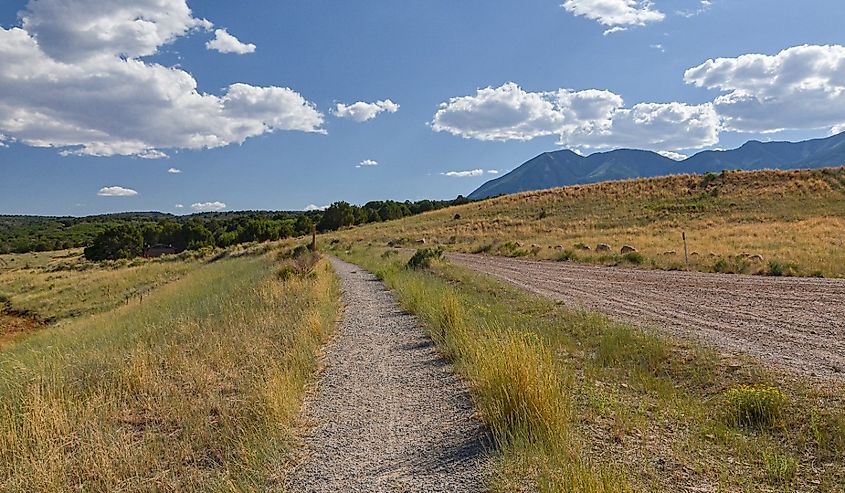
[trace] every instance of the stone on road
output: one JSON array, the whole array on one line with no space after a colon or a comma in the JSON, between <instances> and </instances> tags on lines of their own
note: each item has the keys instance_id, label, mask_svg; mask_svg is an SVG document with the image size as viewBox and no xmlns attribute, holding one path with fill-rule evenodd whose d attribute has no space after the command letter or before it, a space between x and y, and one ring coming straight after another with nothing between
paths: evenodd
<instances>
[{"instance_id":1,"label":"stone on road","mask_svg":"<svg viewBox=\"0 0 845 493\"><path fill-rule=\"evenodd\" d=\"M316 389L306 400L305 413L310 430L306 433L304 458L289 475L287 490L299 492L484 492L490 469L487 451L488 436L476 417L472 402L463 384L452 372L451 366L440 357L430 339L426 337L417 319L402 310L392 294L372 275L353 265L332 258L332 263L341 280L345 310L337 335L327 346L322 374Z\"/></svg>"}]
</instances>

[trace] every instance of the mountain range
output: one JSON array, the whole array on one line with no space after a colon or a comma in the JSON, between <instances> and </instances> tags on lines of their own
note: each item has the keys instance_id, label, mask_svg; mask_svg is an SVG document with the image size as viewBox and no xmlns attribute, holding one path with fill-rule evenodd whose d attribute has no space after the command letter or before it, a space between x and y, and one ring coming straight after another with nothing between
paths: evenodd
<instances>
[{"instance_id":1,"label":"mountain range","mask_svg":"<svg viewBox=\"0 0 845 493\"><path fill-rule=\"evenodd\" d=\"M583 156L569 150L546 152L524 163L507 174L487 182L470 194L469 198L478 199L499 195L551 188L562 186L641 177L650 177L674 174L716 172L726 169L740 169L744 170L813 168L845 165L845 132L830 137L797 142L763 142L752 140L738 148L730 150L709 150L700 152L681 161L674 160L652 151L628 149L620 149Z\"/></svg>"}]
</instances>

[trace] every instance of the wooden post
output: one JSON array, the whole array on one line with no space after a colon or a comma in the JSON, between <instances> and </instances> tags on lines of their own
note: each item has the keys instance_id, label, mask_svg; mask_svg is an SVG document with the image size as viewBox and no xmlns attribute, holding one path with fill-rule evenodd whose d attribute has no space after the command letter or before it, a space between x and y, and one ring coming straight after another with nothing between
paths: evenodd
<instances>
[{"instance_id":1,"label":"wooden post","mask_svg":"<svg viewBox=\"0 0 845 493\"><path fill-rule=\"evenodd\" d=\"M311 249L312 252L316 252L317 250L316 235L316 225L312 224L311 232L312 236Z\"/></svg>"},{"instance_id":2,"label":"wooden post","mask_svg":"<svg viewBox=\"0 0 845 493\"><path fill-rule=\"evenodd\" d=\"M685 232L682 232L682 237L684 244L684 255L686 267L688 268L689 266L688 247Z\"/></svg>"}]
</instances>

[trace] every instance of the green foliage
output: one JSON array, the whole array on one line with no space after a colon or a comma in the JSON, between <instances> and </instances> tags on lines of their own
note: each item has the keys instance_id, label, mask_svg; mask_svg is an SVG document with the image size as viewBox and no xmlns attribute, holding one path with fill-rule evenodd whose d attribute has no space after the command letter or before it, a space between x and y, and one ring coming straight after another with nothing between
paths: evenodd
<instances>
[{"instance_id":1,"label":"green foliage","mask_svg":"<svg viewBox=\"0 0 845 493\"><path fill-rule=\"evenodd\" d=\"M739 274L746 273L752 264L747 259L740 257L732 257L730 258L723 258L716 261L713 266L713 271L718 273L731 274Z\"/></svg>"},{"instance_id":2,"label":"green foliage","mask_svg":"<svg viewBox=\"0 0 845 493\"><path fill-rule=\"evenodd\" d=\"M560 253L557 258L558 261L577 261L578 259L576 252L570 249L567 249Z\"/></svg>"},{"instance_id":3,"label":"green foliage","mask_svg":"<svg viewBox=\"0 0 845 493\"><path fill-rule=\"evenodd\" d=\"M772 484L787 486L792 482L796 474L798 466L797 462L793 457L775 452L763 452L763 462L766 473L769 480Z\"/></svg>"},{"instance_id":4,"label":"green foliage","mask_svg":"<svg viewBox=\"0 0 845 493\"><path fill-rule=\"evenodd\" d=\"M788 403L786 396L778 389L767 386L758 386L742 385L725 391L725 410L728 423L735 426L762 429L774 427L781 420L784 410Z\"/></svg>"},{"instance_id":5,"label":"green foliage","mask_svg":"<svg viewBox=\"0 0 845 493\"><path fill-rule=\"evenodd\" d=\"M790 262L782 262L771 260L768 265L768 275L777 277L784 276L793 276L797 274L798 268L797 264Z\"/></svg>"},{"instance_id":6,"label":"green foliage","mask_svg":"<svg viewBox=\"0 0 845 493\"><path fill-rule=\"evenodd\" d=\"M415 253L409 260L406 266L411 269L427 269L431 267L432 261L442 259L443 255L443 250L440 248L432 249L434 248L426 248L422 249L418 249Z\"/></svg>"},{"instance_id":7,"label":"green foliage","mask_svg":"<svg viewBox=\"0 0 845 493\"><path fill-rule=\"evenodd\" d=\"M637 252L629 252L622 255L622 258L626 261L633 264L639 265L645 262L645 258L641 253Z\"/></svg>"},{"instance_id":8,"label":"green foliage","mask_svg":"<svg viewBox=\"0 0 845 493\"><path fill-rule=\"evenodd\" d=\"M91 246L87 247L84 251L85 257L90 260L106 260L129 259L138 256L142 253L144 244L144 238L140 229L132 225L120 225L110 227L97 236Z\"/></svg>"}]
</instances>

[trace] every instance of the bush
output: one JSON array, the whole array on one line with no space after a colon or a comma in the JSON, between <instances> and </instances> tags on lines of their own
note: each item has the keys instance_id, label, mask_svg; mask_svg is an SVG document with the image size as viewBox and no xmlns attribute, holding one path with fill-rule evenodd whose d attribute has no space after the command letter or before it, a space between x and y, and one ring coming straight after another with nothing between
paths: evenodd
<instances>
[{"instance_id":1,"label":"bush","mask_svg":"<svg viewBox=\"0 0 845 493\"><path fill-rule=\"evenodd\" d=\"M386 259L388 259L399 254L396 250L386 250L386 251L382 253L381 258Z\"/></svg>"},{"instance_id":2,"label":"bush","mask_svg":"<svg viewBox=\"0 0 845 493\"><path fill-rule=\"evenodd\" d=\"M747 272L751 265L747 259L740 257L733 257L728 259L720 259L715 262L712 269L715 273L734 274L741 274Z\"/></svg>"},{"instance_id":3,"label":"bush","mask_svg":"<svg viewBox=\"0 0 845 493\"><path fill-rule=\"evenodd\" d=\"M433 260L440 260L443 256L443 250L439 248L434 249L432 248L426 248L422 249L418 249L408 262L406 267L413 269L425 269L430 268Z\"/></svg>"},{"instance_id":4,"label":"bush","mask_svg":"<svg viewBox=\"0 0 845 493\"><path fill-rule=\"evenodd\" d=\"M567 249L560 253L557 258L558 261L577 261L578 257L576 253L572 250Z\"/></svg>"},{"instance_id":5,"label":"bush","mask_svg":"<svg viewBox=\"0 0 845 493\"><path fill-rule=\"evenodd\" d=\"M484 253L488 253L492 251L493 247L493 245L489 243L484 244L480 245L471 251L473 252L471 253L477 254Z\"/></svg>"},{"instance_id":6,"label":"bush","mask_svg":"<svg viewBox=\"0 0 845 493\"><path fill-rule=\"evenodd\" d=\"M645 260L644 256L638 252L628 252L623 255L623 259L628 262L634 264L638 265L642 264Z\"/></svg>"},{"instance_id":7,"label":"bush","mask_svg":"<svg viewBox=\"0 0 845 493\"><path fill-rule=\"evenodd\" d=\"M788 401L785 395L778 389L767 386L756 386L742 385L725 392L726 417L730 425L759 429L768 428L778 425Z\"/></svg>"},{"instance_id":8,"label":"bush","mask_svg":"<svg viewBox=\"0 0 845 493\"><path fill-rule=\"evenodd\" d=\"M793 276L797 274L798 269L797 264L793 263L783 263L773 260L769 262L768 269L768 275L777 277L784 276Z\"/></svg>"}]
</instances>

